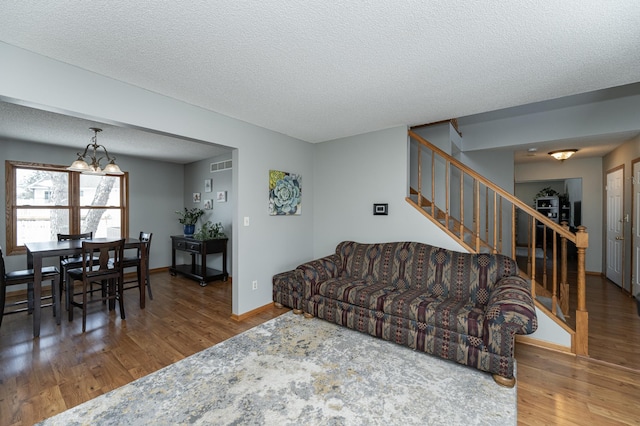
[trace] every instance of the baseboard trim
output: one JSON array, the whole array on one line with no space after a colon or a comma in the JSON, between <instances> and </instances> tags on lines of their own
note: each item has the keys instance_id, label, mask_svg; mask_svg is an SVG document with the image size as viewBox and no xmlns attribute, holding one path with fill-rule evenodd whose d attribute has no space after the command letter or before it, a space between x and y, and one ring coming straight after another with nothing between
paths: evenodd
<instances>
[{"instance_id":1,"label":"baseboard trim","mask_svg":"<svg viewBox=\"0 0 640 426\"><path fill-rule=\"evenodd\" d=\"M516 342L545 349L552 350L558 352L564 353L575 356L570 347L568 347L549 342L522 335L516 335Z\"/></svg>"},{"instance_id":2,"label":"baseboard trim","mask_svg":"<svg viewBox=\"0 0 640 426\"><path fill-rule=\"evenodd\" d=\"M149 275L156 273L166 272L170 271L168 266L166 267L154 268L149 270ZM137 272L135 271L130 271L132 272L127 272L123 274L123 275L125 279L130 278L136 277L137 279Z\"/></svg>"},{"instance_id":3,"label":"baseboard trim","mask_svg":"<svg viewBox=\"0 0 640 426\"><path fill-rule=\"evenodd\" d=\"M640 371L640 370L625 366L602 360L588 356L577 356L580 358L605 366L616 369L618 369L626 371L633 373L639 373Z\"/></svg>"},{"instance_id":4,"label":"baseboard trim","mask_svg":"<svg viewBox=\"0 0 640 426\"><path fill-rule=\"evenodd\" d=\"M236 314L232 314L230 318L235 321L239 322L256 315L267 310L272 309L274 305L273 302L272 302L262 306L250 311L243 314L238 315Z\"/></svg>"}]
</instances>

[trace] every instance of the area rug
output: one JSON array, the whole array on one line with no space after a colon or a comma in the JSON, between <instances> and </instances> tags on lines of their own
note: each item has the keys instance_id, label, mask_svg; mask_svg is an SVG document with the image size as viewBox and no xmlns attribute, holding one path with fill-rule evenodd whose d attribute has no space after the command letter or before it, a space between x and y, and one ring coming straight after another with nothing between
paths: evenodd
<instances>
[{"instance_id":1,"label":"area rug","mask_svg":"<svg viewBox=\"0 0 640 426\"><path fill-rule=\"evenodd\" d=\"M497 385L489 374L432 356L315 318L310 319L288 313L140 379L43 421L42 425L106 425L110 424L147 425L201 424L212 425L402 425L418 424L477 425L516 425L516 388L508 389Z\"/></svg>"}]
</instances>

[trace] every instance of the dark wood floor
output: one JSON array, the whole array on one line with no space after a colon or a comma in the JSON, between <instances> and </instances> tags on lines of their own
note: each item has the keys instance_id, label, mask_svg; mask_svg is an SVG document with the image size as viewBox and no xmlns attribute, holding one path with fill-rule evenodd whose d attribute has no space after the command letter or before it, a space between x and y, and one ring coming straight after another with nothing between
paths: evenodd
<instances>
[{"instance_id":1,"label":"dark wood floor","mask_svg":"<svg viewBox=\"0 0 640 426\"><path fill-rule=\"evenodd\" d=\"M31 335L31 318L24 314L6 316L0 330L0 425L30 425L148 374L279 315L287 311L270 308L242 322L231 321L231 283L217 282L203 288L191 281L161 273L152 274L154 301L148 301L146 310L139 310L136 290L127 291L127 320L122 322L114 312L110 313L100 304L93 305L93 312L88 315L87 333L81 333L81 321L68 322L64 319L61 326L56 326L49 309L44 310L41 337L34 340ZM581 358L520 344L517 348L518 372L518 423L526 425L557 424L639 424L640 406L636 401L640 391L640 362L634 354L640 354L639 318L636 314L633 300L605 280L589 281L589 305L592 334L590 340L592 355L604 361Z\"/></svg>"}]
</instances>

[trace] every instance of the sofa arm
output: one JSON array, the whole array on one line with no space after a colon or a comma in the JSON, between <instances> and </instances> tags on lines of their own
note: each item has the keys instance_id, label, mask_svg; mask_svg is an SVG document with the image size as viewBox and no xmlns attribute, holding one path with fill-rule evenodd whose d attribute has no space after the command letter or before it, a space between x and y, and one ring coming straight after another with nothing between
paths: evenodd
<instances>
[{"instance_id":1,"label":"sofa arm","mask_svg":"<svg viewBox=\"0 0 640 426\"><path fill-rule=\"evenodd\" d=\"M302 277L304 284L304 298L309 299L312 295L316 293L315 287L321 283L331 278L335 278L339 276L341 272L339 264L339 255L334 254L305 263L295 268L301 272Z\"/></svg>"},{"instance_id":2,"label":"sofa arm","mask_svg":"<svg viewBox=\"0 0 640 426\"><path fill-rule=\"evenodd\" d=\"M537 317L529 286L525 280L517 276L511 276L500 279L490 296L486 309L484 329L485 342L492 352L504 354L513 354L514 334L532 334L537 328Z\"/></svg>"}]
</instances>

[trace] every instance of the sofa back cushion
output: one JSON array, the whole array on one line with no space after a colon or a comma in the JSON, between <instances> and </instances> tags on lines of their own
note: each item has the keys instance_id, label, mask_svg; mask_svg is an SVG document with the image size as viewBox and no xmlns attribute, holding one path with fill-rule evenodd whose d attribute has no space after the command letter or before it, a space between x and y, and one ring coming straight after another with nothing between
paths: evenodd
<instances>
[{"instance_id":1,"label":"sofa back cushion","mask_svg":"<svg viewBox=\"0 0 640 426\"><path fill-rule=\"evenodd\" d=\"M453 251L417 242L401 242L366 244L346 240L336 246L336 254L340 257L342 276L363 280L367 283L383 283L401 290L419 288L436 297L453 298L460 300L473 300L482 305L486 304L495 283L501 278L518 274L517 264L511 258L498 254L472 254Z\"/></svg>"}]
</instances>

